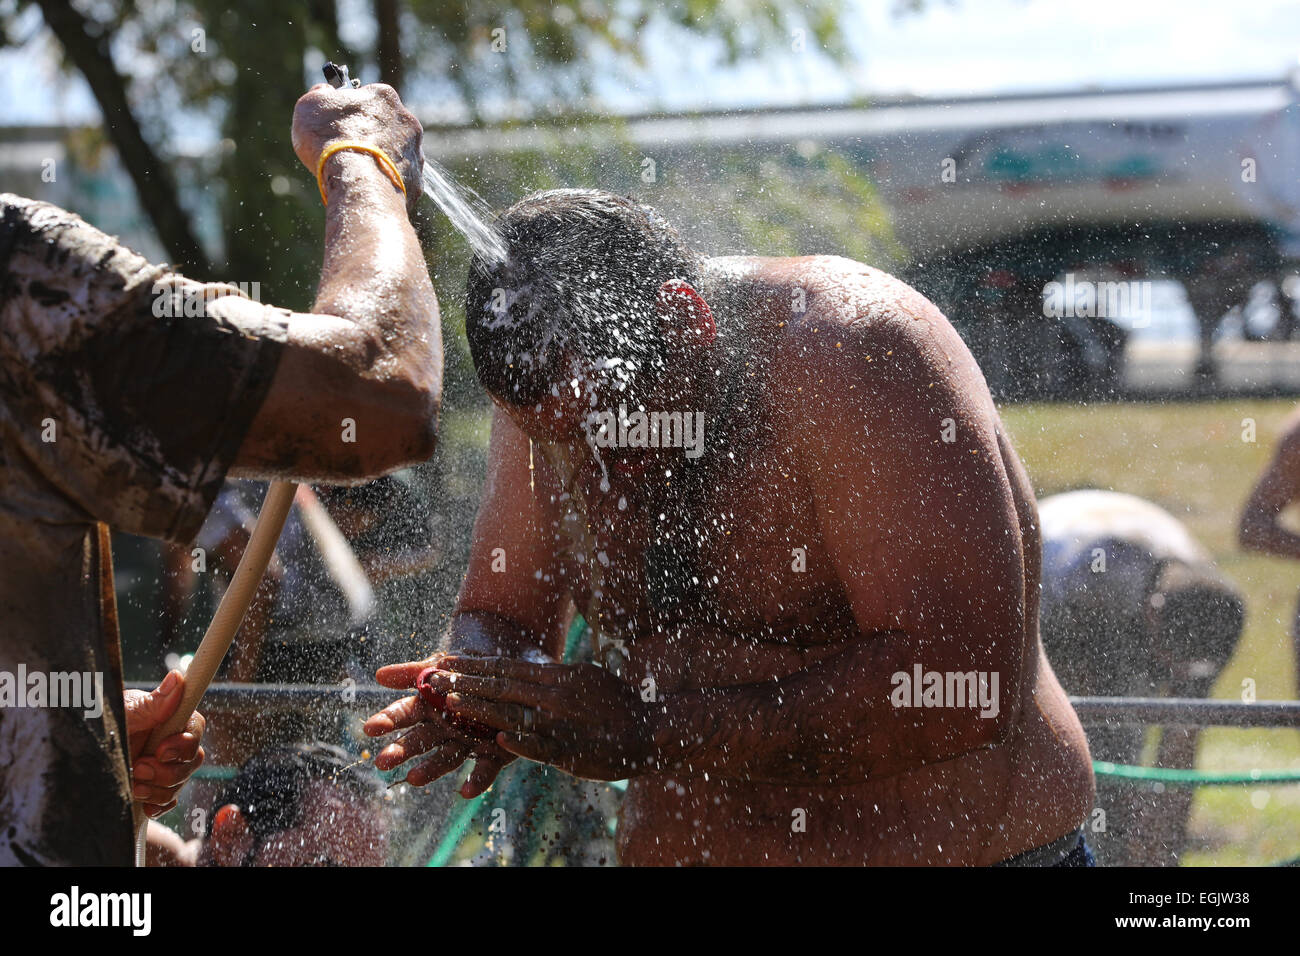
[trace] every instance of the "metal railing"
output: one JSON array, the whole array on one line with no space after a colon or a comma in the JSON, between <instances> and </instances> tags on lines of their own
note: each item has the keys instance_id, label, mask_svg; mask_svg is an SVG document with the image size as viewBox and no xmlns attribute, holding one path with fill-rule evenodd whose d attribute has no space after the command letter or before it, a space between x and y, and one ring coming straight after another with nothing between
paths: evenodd
<instances>
[{"instance_id":1,"label":"metal railing","mask_svg":"<svg viewBox=\"0 0 1300 956\"><path fill-rule=\"evenodd\" d=\"M1300 727L1300 701L1267 700L1248 703L1240 701L1184 698L1136 698L1081 696L1068 698L1084 724L1172 725L1204 727ZM213 683L205 695L201 709L227 710L250 706L269 711L327 708L374 712L403 697L403 692L371 683L352 685ZM152 690L154 685L147 682L127 682L129 688Z\"/></svg>"}]
</instances>

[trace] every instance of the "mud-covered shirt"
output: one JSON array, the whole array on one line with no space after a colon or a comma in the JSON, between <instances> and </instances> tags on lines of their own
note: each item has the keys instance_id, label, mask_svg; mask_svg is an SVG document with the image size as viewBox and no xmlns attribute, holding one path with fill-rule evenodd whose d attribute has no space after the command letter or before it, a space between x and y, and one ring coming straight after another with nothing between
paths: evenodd
<instances>
[{"instance_id":1,"label":"mud-covered shirt","mask_svg":"<svg viewBox=\"0 0 1300 956\"><path fill-rule=\"evenodd\" d=\"M251 302L232 286L204 285L149 262L62 208L9 194L0 194L0 865L81 864L131 865L132 830L118 639L107 578L97 522L131 533L187 543L196 534L269 387L287 336L289 313Z\"/></svg>"}]
</instances>

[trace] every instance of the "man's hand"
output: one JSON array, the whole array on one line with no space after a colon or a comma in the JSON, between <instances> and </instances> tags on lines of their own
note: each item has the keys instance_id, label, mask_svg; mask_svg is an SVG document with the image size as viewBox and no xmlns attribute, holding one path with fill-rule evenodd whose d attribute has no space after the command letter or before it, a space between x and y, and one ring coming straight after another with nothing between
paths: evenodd
<instances>
[{"instance_id":1,"label":"man's hand","mask_svg":"<svg viewBox=\"0 0 1300 956\"><path fill-rule=\"evenodd\" d=\"M360 141L381 148L395 164L405 183L408 210L413 210L422 193L422 128L415 116L406 109L393 87L382 84L372 84L358 88L336 89L324 83L315 85L297 101L293 117L292 138L296 154L314 177L321 152L333 141L347 139Z\"/></svg>"},{"instance_id":2,"label":"man's hand","mask_svg":"<svg viewBox=\"0 0 1300 956\"><path fill-rule=\"evenodd\" d=\"M655 766L653 735L655 708L642 700L636 689L601 667L589 664L571 665L533 662L503 657L492 658L445 655L437 662L436 689L447 694L447 710L499 729L496 743L509 753L555 766L578 777L595 780L619 780L645 772Z\"/></svg>"},{"instance_id":3,"label":"man's hand","mask_svg":"<svg viewBox=\"0 0 1300 956\"><path fill-rule=\"evenodd\" d=\"M177 806L176 795L192 774L202 765L205 755L200 743L205 727L205 719L197 712L191 716L184 731L164 739L153 754L145 756L143 752L151 732L174 714L184 693L184 679L179 671L171 671L155 691L126 690L125 695L126 722L132 770L134 798L143 803L148 817L155 817Z\"/></svg>"},{"instance_id":4,"label":"man's hand","mask_svg":"<svg viewBox=\"0 0 1300 956\"><path fill-rule=\"evenodd\" d=\"M399 729L414 728L386 747L375 758L375 767L381 770L389 770L426 753L428 758L411 769L404 780L409 784L421 787L455 770L468 759L474 758L474 767L460 789L461 796L469 799L486 791L504 767L515 759L515 755L503 749L495 742L478 740L461 734L438 714L429 710L419 695L400 699L369 718L362 727L369 737L385 736ZM376 680L383 686L400 689L413 688L419 674L431 665L438 665L445 655L435 655L427 660L386 666L376 671Z\"/></svg>"}]
</instances>

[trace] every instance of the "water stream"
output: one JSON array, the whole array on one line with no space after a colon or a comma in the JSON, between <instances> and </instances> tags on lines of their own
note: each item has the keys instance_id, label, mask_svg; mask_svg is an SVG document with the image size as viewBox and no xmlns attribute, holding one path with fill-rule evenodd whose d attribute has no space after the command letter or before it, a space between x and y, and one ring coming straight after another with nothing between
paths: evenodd
<instances>
[{"instance_id":1,"label":"water stream","mask_svg":"<svg viewBox=\"0 0 1300 956\"><path fill-rule=\"evenodd\" d=\"M457 184L442 166L425 156L422 177L423 191L445 214L453 227L465 237L475 255L487 264L503 263L507 256L506 244L491 224L493 213L484 200L471 188Z\"/></svg>"}]
</instances>

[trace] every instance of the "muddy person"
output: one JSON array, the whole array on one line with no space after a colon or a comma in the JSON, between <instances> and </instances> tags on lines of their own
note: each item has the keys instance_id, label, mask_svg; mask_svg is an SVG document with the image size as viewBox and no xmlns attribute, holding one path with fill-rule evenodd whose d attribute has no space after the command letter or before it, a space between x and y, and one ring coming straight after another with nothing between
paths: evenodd
<instances>
[{"instance_id":1,"label":"muddy person","mask_svg":"<svg viewBox=\"0 0 1300 956\"><path fill-rule=\"evenodd\" d=\"M405 779L422 785L475 758L461 794L482 793L507 762L523 756L593 780L630 779L616 841L623 864L1090 864L1082 826L1094 804L1089 750L1078 720L1044 658L1038 635L1039 546L1035 498L972 356L945 317L918 292L876 269L841 258L699 258L653 210L604 192L556 191L530 196L504 213L499 223L511 253L505 265L471 267L466 327L479 379L495 402L486 488L474 530L470 565L441 654L379 670L381 683L403 689L429 664L446 710L404 697L366 722L372 737L409 729L377 757L381 769L413 760ZM602 666L556 664L573 605L593 625ZM684 422L703 412L703 454L688 457ZM643 428L617 422L644 412Z\"/></svg>"},{"instance_id":2,"label":"muddy person","mask_svg":"<svg viewBox=\"0 0 1300 956\"><path fill-rule=\"evenodd\" d=\"M314 314L299 314L243 298L235 287L200 283L145 260L75 216L46 203L0 194L0 596L0 688L5 675L87 674L101 678L106 700L100 716L56 704L0 707L0 864L131 864L133 795L153 816L174 805L176 792L201 761L201 717L151 755L141 753L150 728L174 712L182 681L168 677L165 699L134 708L124 706L106 527L182 543L194 538L226 475L339 482L369 478L430 456L442 379L437 304L408 214L420 194L422 129L388 86L339 93L322 84L300 99L293 118L293 148L314 175L322 151L347 139L376 147L388 160L352 148L327 156L320 189L327 202L324 261ZM130 753L122 747L124 723L130 734ZM131 709L153 722L132 721Z\"/></svg>"}]
</instances>

